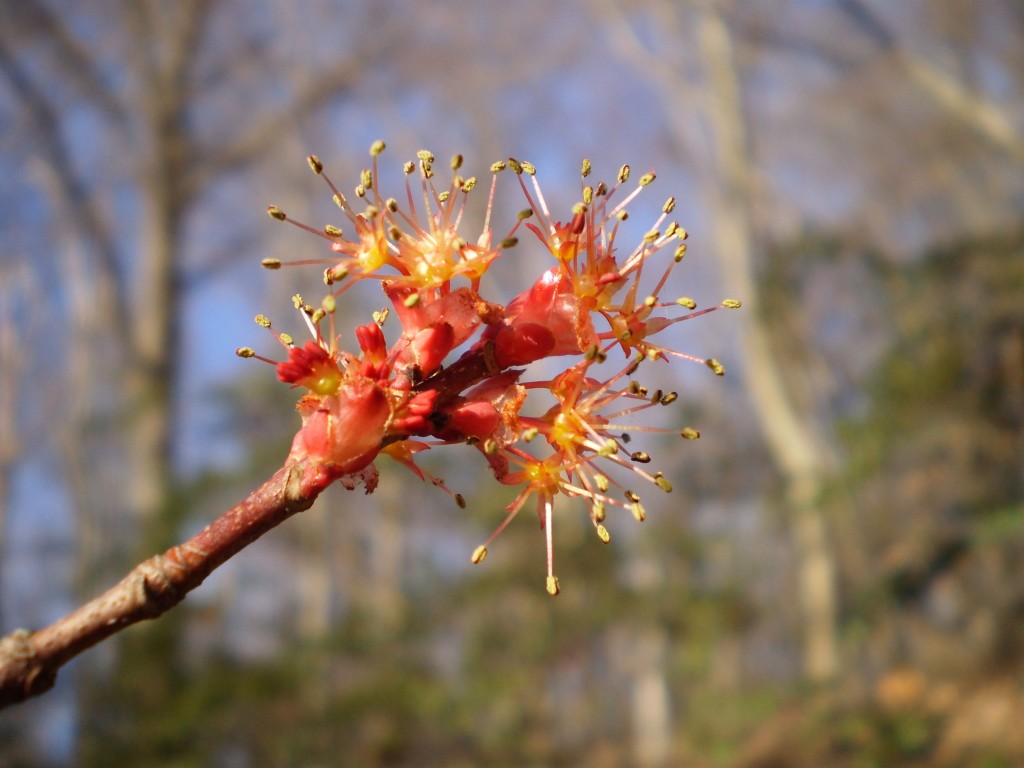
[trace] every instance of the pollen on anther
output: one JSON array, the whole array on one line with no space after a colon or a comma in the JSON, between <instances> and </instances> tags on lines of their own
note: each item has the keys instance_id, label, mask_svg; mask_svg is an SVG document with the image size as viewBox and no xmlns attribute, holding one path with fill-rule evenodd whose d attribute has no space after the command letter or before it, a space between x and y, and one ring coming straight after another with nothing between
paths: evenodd
<instances>
[{"instance_id":1,"label":"pollen on anther","mask_svg":"<svg viewBox=\"0 0 1024 768\"><path fill-rule=\"evenodd\" d=\"M677 298L676 303L686 308L691 310L695 309L697 305L696 301L689 297L682 297L678 299Z\"/></svg>"},{"instance_id":2,"label":"pollen on anther","mask_svg":"<svg viewBox=\"0 0 1024 768\"><path fill-rule=\"evenodd\" d=\"M548 576L546 579L546 589L549 594L553 596L558 596L560 589L557 577L553 576Z\"/></svg>"},{"instance_id":3,"label":"pollen on anther","mask_svg":"<svg viewBox=\"0 0 1024 768\"><path fill-rule=\"evenodd\" d=\"M581 177L588 177L592 171L592 165L590 159L584 158L581 165Z\"/></svg>"},{"instance_id":4,"label":"pollen on anther","mask_svg":"<svg viewBox=\"0 0 1024 768\"><path fill-rule=\"evenodd\" d=\"M696 429L691 427L685 427L680 433L681 437L688 440L695 440L700 438L700 432Z\"/></svg>"},{"instance_id":5,"label":"pollen on anther","mask_svg":"<svg viewBox=\"0 0 1024 768\"><path fill-rule=\"evenodd\" d=\"M610 535L606 527L602 524L598 524L596 527L596 531L599 538L602 542L606 544L610 542Z\"/></svg>"},{"instance_id":6,"label":"pollen on anther","mask_svg":"<svg viewBox=\"0 0 1024 768\"><path fill-rule=\"evenodd\" d=\"M255 323L260 326L266 328L271 328L271 320L266 316L262 314L257 314L254 319Z\"/></svg>"},{"instance_id":7,"label":"pollen on anther","mask_svg":"<svg viewBox=\"0 0 1024 768\"><path fill-rule=\"evenodd\" d=\"M488 551L486 545L479 545L473 552L471 556L471 562L474 564L479 564L485 559Z\"/></svg>"},{"instance_id":8,"label":"pollen on anther","mask_svg":"<svg viewBox=\"0 0 1024 768\"><path fill-rule=\"evenodd\" d=\"M705 360L705 364L715 375L720 376L724 375L725 371L724 366L715 358L710 358Z\"/></svg>"},{"instance_id":9,"label":"pollen on anther","mask_svg":"<svg viewBox=\"0 0 1024 768\"><path fill-rule=\"evenodd\" d=\"M737 309L741 307L741 301L736 299L724 299L721 303L722 307L730 309Z\"/></svg>"},{"instance_id":10,"label":"pollen on anther","mask_svg":"<svg viewBox=\"0 0 1024 768\"><path fill-rule=\"evenodd\" d=\"M378 139L371 144L369 152L371 156L375 157L380 155L386 148L386 145L384 141Z\"/></svg>"},{"instance_id":11,"label":"pollen on anther","mask_svg":"<svg viewBox=\"0 0 1024 768\"><path fill-rule=\"evenodd\" d=\"M241 358L250 358L255 356L255 351L248 347L240 347L235 350L236 355Z\"/></svg>"}]
</instances>

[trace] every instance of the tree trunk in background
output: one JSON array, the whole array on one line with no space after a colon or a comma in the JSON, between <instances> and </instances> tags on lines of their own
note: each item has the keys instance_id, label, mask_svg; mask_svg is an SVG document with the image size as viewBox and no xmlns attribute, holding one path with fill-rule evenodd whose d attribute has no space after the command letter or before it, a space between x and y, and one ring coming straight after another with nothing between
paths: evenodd
<instances>
[{"instance_id":1,"label":"tree trunk in background","mask_svg":"<svg viewBox=\"0 0 1024 768\"><path fill-rule=\"evenodd\" d=\"M837 608L834 555L818 502L827 470L826 451L787 393L781 368L760 318L763 311L759 299L750 195L754 174L746 127L740 81L729 31L713 2L702 6L695 32L707 79L707 117L713 138L715 163L719 172L718 197L714 222L714 239L726 286L744 302L741 342L746 373L743 380L773 458L783 476L785 500L791 522L797 559L796 572L803 623L804 669L809 680L824 681L837 673L838 659L836 618Z\"/></svg>"},{"instance_id":2,"label":"tree trunk in background","mask_svg":"<svg viewBox=\"0 0 1024 768\"><path fill-rule=\"evenodd\" d=\"M634 667L631 671L630 702L633 744L633 764L641 768L661 768L667 765L672 753L672 718L669 688L665 669L666 663L667 640L664 630L658 627L649 627L639 633L632 643L631 657Z\"/></svg>"}]
</instances>

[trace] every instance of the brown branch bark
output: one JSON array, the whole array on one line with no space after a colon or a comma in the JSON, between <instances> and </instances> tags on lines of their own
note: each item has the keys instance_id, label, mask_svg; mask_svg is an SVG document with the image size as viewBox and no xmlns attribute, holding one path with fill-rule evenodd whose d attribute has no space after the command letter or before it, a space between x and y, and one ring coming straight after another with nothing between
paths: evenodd
<instances>
[{"instance_id":1,"label":"brown branch bark","mask_svg":"<svg viewBox=\"0 0 1024 768\"><path fill-rule=\"evenodd\" d=\"M290 462L246 498L189 540L139 564L120 582L104 594L83 605L49 627L33 632L21 628L0 639L0 708L43 693L53 687L59 668L82 652L134 623L158 617L179 603L214 570L265 533L296 513L307 509L334 477L311 471L302 462Z\"/></svg>"}]
</instances>

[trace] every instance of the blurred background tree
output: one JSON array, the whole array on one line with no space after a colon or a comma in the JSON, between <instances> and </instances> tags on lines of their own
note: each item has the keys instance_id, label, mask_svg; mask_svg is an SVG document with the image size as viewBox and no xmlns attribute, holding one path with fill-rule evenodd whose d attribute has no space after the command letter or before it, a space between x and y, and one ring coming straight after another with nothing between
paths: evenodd
<instances>
[{"instance_id":1,"label":"blurred background tree","mask_svg":"<svg viewBox=\"0 0 1024 768\"><path fill-rule=\"evenodd\" d=\"M559 525L563 594L552 602L538 585L540 543L534 526L520 522L504 535L481 569L468 570L468 554L508 503L481 467L439 456L434 468L471 501L465 514L406 474L390 472L372 497L336 492L245 553L171 615L81 659L50 695L0 715L0 764L372 765L1012 765L1024 760L1020 548L1024 541L1024 336L1022 252L1024 14L1012 0L918 2L721 0L545 3L190 0L182 3L9 1L0 35L0 194L7 216L0 244L0 611L3 629L41 625L109 584L143 555L204 524L283 458L292 428L290 397L268 371L241 367L233 348L252 342L256 312L279 313L293 292L318 293L316 270L260 273L261 257L320 254L318 243L265 221L269 201L315 223L331 204L301 159L315 151L346 186L379 136L395 166L419 148L464 153L472 170L511 153L537 163L551 204L576 201L575 175L583 155L608 179L622 162L657 170L660 194L676 194L691 237L684 292L708 304L733 293L746 301L741 324L716 317L680 328L672 346L728 362L727 386L676 368L686 418L704 434L699 444L661 449L677 489L639 530L622 530L609 549L598 546L568 506ZM355 319L375 308L373 298L345 306Z\"/></svg>"}]
</instances>

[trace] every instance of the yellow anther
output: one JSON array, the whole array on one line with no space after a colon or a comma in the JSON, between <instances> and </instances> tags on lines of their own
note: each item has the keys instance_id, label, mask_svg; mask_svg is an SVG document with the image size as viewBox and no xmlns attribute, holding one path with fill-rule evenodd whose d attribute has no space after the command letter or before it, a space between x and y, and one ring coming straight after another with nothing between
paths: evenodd
<instances>
[{"instance_id":1,"label":"yellow anther","mask_svg":"<svg viewBox=\"0 0 1024 768\"><path fill-rule=\"evenodd\" d=\"M323 169L323 164L318 156L312 154L307 157L307 163L313 172L318 175L322 173Z\"/></svg>"},{"instance_id":2,"label":"yellow anther","mask_svg":"<svg viewBox=\"0 0 1024 768\"><path fill-rule=\"evenodd\" d=\"M271 320L266 316L262 314L258 314L254 319L257 325L266 328L271 328Z\"/></svg>"},{"instance_id":3,"label":"yellow anther","mask_svg":"<svg viewBox=\"0 0 1024 768\"><path fill-rule=\"evenodd\" d=\"M549 594L553 596L558 596L560 589L557 577L553 576L548 576L546 580L546 589Z\"/></svg>"},{"instance_id":4,"label":"yellow anther","mask_svg":"<svg viewBox=\"0 0 1024 768\"><path fill-rule=\"evenodd\" d=\"M591 161L587 158L583 158L581 166L581 176L585 178L589 176L592 171L592 166Z\"/></svg>"},{"instance_id":5,"label":"yellow anther","mask_svg":"<svg viewBox=\"0 0 1024 768\"><path fill-rule=\"evenodd\" d=\"M596 527L596 531L599 538L602 542L606 544L610 542L610 535L606 527L602 524L598 524Z\"/></svg>"},{"instance_id":6,"label":"yellow anther","mask_svg":"<svg viewBox=\"0 0 1024 768\"><path fill-rule=\"evenodd\" d=\"M690 440L695 440L700 438L700 432L696 429L691 427L687 427L680 431L680 434L682 438Z\"/></svg>"},{"instance_id":7,"label":"yellow anther","mask_svg":"<svg viewBox=\"0 0 1024 768\"><path fill-rule=\"evenodd\" d=\"M266 269L275 270L279 269L282 265L281 260L276 258L266 258L261 261L261 265Z\"/></svg>"},{"instance_id":8,"label":"yellow anther","mask_svg":"<svg viewBox=\"0 0 1024 768\"><path fill-rule=\"evenodd\" d=\"M725 308L733 309L737 309L742 306L741 301L736 299L724 299L720 304Z\"/></svg>"},{"instance_id":9,"label":"yellow anther","mask_svg":"<svg viewBox=\"0 0 1024 768\"><path fill-rule=\"evenodd\" d=\"M235 350L235 354L241 358L250 358L255 356L254 350L248 347L240 347Z\"/></svg>"},{"instance_id":10,"label":"yellow anther","mask_svg":"<svg viewBox=\"0 0 1024 768\"><path fill-rule=\"evenodd\" d=\"M695 300L689 297L682 297L678 299L677 298L676 303L690 310L696 309L697 305Z\"/></svg>"},{"instance_id":11,"label":"yellow anther","mask_svg":"<svg viewBox=\"0 0 1024 768\"><path fill-rule=\"evenodd\" d=\"M486 558L487 552L487 547L484 545L478 545L473 552L471 556L471 562L474 564L479 564Z\"/></svg>"},{"instance_id":12,"label":"yellow anther","mask_svg":"<svg viewBox=\"0 0 1024 768\"><path fill-rule=\"evenodd\" d=\"M723 376L725 372L724 366L715 358L710 358L705 360L705 364L716 376Z\"/></svg>"},{"instance_id":13,"label":"yellow anther","mask_svg":"<svg viewBox=\"0 0 1024 768\"><path fill-rule=\"evenodd\" d=\"M386 145L384 141L378 139L373 142L370 147L369 152L372 157L377 157L386 149Z\"/></svg>"}]
</instances>

